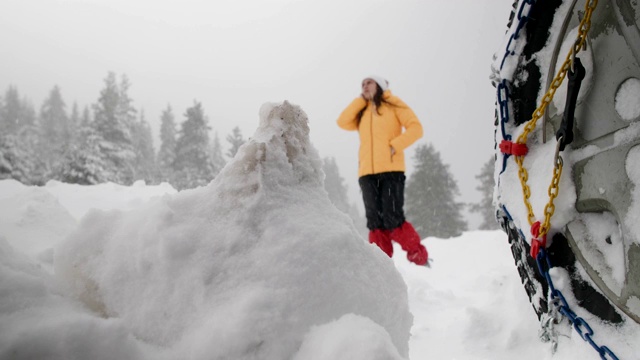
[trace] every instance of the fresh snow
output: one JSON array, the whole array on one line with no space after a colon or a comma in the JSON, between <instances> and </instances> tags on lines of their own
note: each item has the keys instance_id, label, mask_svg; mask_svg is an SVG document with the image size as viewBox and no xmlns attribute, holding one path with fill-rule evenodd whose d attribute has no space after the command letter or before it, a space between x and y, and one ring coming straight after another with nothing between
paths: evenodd
<instances>
[{"instance_id":1,"label":"fresh snow","mask_svg":"<svg viewBox=\"0 0 640 360\"><path fill-rule=\"evenodd\" d=\"M431 268L416 266L405 259L400 248L392 260L360 236L348 217L331 205L322 185L321 160L309 140L306 116L299 107L287 103L263 105L257 132L209 186L178 192L168 185L146 186L141 182L129 187L110 184L83 186L51 182L42 187L28 187L12 180L0 180L0 359L292 359L296 360L353 359L598 359L598 354L563 322L557 326L559 344L556 352L538 338L539 325L518 276L505 235L502 231L472 231L451 239L424 238L433 260ZM595 340L610 347L622 359L634 359L640 353L637 328L623 326L615 338L610 336L611 329L582 314L596 330ZM566 288L563 271L552 271L559 288Z\"/></svg>"},{"instance_id":2,"label":"fresh snow","mask_svg":"<svg viewBox=\"0 0 640 360\"><path fill-rule=\"evenodd\" d=\"M616 94L615 101L615 109L622 119L629 121L636 119L640 116L640 79L634 78L629 78L623 83L621 85Z\"/></svg>"}]
</instances>

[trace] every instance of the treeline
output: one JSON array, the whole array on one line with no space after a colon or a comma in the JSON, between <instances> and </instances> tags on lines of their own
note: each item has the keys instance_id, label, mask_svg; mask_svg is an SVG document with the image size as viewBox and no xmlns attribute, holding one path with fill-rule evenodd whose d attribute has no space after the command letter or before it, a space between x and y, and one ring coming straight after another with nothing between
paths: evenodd
<instances>
[{"instance_id":1,"label":"treeline","mask_svg":"<svg viewBox=\"0 0 640 360\"><path fill-rule=\"evenodd\" d=\"M112 182L130 186L134 181L143 180L148 184L167 182L179 190L205 185L215 178L226 164L227 159L233 158L245 141L238 126L226 138L226 152L217 134L210 140L211 127L201 103L197 102L183 112L181 124L177 123L176 115L170 104L160 114L160 144L156 151L153 142L152 132L143 110L136 109L129 94L130 82L125 74L117 78L115 73L109 72L95 103L81 109L75 101L69 111L58 86L54 86L38 111L26 97L21 97L17 88L11 85L0 98L0 179L14 179L26 185L43 185L49 180L85 185ZM361 231L364 227L364 221L356 206L348 202L347 188L334 159L325 158L324 162L325 178L325 188L335 206L349 215Z\"/></svg>"},{"instance_id":2,"label":"treeline","mask_svg":"<svg viewBox=\"0 0 640 360\"><path fill-rule=\"evenodd\" d=\"M494 161L493 156L485 163L479 174L474 177L480 182L476 188L481 194L481 200L477 203L468 203L456 201L460 194L457 182L449 169L449 165L445 164L441 158L440 153L430 144L417 146L414 156L415 170L409 174L406 184L405 197L405 207L407 219L412 222L419 234L423 237L432 236L442 238L456 237L469 228L463 216L463 211L467 206L471 212L478 213L481 217L481 222L479 226L480 230L491 230L499 227L495 217L495 210L493 204L493 195L495 183L494 176Z\"/></svg>"},{"instance_id":3,"label":"treeline","mask_svg":"<svg viewBox=\"0 0 640 360\"><path fill-rule=\"evenodd\" d=\"M179 126L172 107L168 105L161 113L160 146L156 153L150 127L143 110L136 109L128 92L131 85L126 75L117 78L115 73L109 72L95 103L81 109L75 101L69 111L58 86L54 86L38 111L27 98L21 98L17 88L10 85L0 100L0 179L12 178L29 185L41 185L52 179L70 183L90 185L107 182L129 185L138 180L145 180L149 185L167 181L179 190L208 184L224 166L226 162L221 143L217 135L210 140L210 127L203 106L197 101L185 111ZM225 155L230 159L245 141L238 127L226 139L230 146Z\"/></svg>"},{"instance_id":4,"label":"treeline","mask_svg":"<svg viewBox=\"0 0 640 360\"><path fill-rule=\"evenodd\" d=\"M197 101L183 112L179 125L171 105L167 106L160 115L160 145L156 153L150 127L143 110L136 109L128 92L131 85L126 75L117 78L115 73L109 72L95 103L81 108L74 102L69 112L59 87L54 86L38 111L27 98L21 98L16 87L10 86L0 98L0 179L15 179L27 185L44 185L48 180L87 185L111 182L130 186L135 180L143 180L148 184L167 182L179 190L205 185L213 179L246 141L237 126L226 138L228 149L224 152L217 134L210 140L211 128L202 105ZM468 204L455 200L460 195L456 181L432 145L418 145L414 156L415 170L408 175L406 186L406 215L422 236L450 237L458 235L468 227L461 213L467 205L482 216L481 230L497 228L492 201L494 184L493 159L489 160L476 177L481 184L476 188L482 193L482 200L476 204ZM348 202L347 189L334 158L324 158L325 186L331 200L336 207L350 216L360 230L366 234L366 222L354 204Z\"/></svg>"}]
</instances>

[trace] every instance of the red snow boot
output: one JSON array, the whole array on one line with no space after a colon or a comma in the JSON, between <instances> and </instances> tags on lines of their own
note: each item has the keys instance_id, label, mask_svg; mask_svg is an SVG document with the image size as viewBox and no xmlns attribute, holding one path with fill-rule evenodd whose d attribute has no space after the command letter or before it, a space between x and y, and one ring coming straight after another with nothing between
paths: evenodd
<instances>
[{"instance_id":1,"label":"red snow boot","mask_svg":"<svg viewBox=\"0 0 640 360\"><path fill-rule=\"evenodd\" d=\"M374 229L369 232L369 243L375 244L391 258L393 254L393 247L391 241L390 234L389 230L378 229Z\"/></svg>"},{"instance_id":2,"label":"red snow boot","mask_svg":"<svg viewBox=\"0 0 640 360\"><path fill-rule=\"evenodd\" d=\"M420 237L414 228L411 223L405 221L402 225L396 228L391 231L391 238L400 244L403 250L407 251L407 259L412 262L418 265L423 265L427 264L428 258L428 253L425 247L420 242Z\"/></svg>"}]
</instances>

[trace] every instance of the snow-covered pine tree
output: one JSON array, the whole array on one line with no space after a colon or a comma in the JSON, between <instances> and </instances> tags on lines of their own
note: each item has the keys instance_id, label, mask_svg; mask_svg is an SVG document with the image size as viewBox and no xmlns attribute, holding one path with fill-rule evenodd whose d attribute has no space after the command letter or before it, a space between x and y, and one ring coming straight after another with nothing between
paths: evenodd
<instances>
[{"instance_id":1,"label":"snow-covered pine tree","mask_svg":"<svg viewBox=\"0 0 640 360\"><path fill-rule=\"evenodd\" d=\"M31 102L25 98L22 102L21 126L18 131L17 138L19 142L19 146L23 149L24 155L21 160L27 163L29 178L29 184L34 185L44 185L48 179L48 169L44 160L40 155L39 152L41 138L40 138L36 112L35 108Z\"/></svg>"},{"instance_id":2,"label":"snow-covered pine tree","mask_svg":"<svg viewBox=\"0 0 640 360\"><path fill-rule=\"evenodd\" d=\"M209 183L213 178L213 171L209 157L209 127L201 103L195 102L193 107L187 109L185 114L186 119L181 125L176 144L176 158L173 165L174 171L174 179L171 184L179 190L203 186Z\"/></svg>"},{"instance_id":3,"label":"snow-covered pine tree","mask_svg":"<svg viewBox=\"0 0 640 360\"><path fill-rule=\"evenodd\" d=\"M0 95L0 133L3 133L4 127L4 112L5 104L4 99L2 95Z\"/></svg>"},{"instance_id":4,"label":"snow-covered pine tree","mask_svg":"<svg viewBox=\"0 0 640 360\"><path fill-rule=\"evenodd\" d=\"M20 119L19 130L26 127L33 127L37 128L38 125L37 120L37 113L33 104L28 98L24 97L21 103L19 119Z\"/></svg>"},{"instance_id":5,"label":"snow-covered pine tree","mask_svg":"<svg viewBox=\"0 0 640 360\"><path fill-rule=\"evenodd\" d=\"M230 159L234 158L239 149L246 141L242 136L240 128L236 126L232 129L232 133L226 137L227 142L230 144L230 148L226 154Z\"/></svg>"},{"instance_id":6,"label":"snow-covered pine tree","mask_svg":"<svg viewBox=\"0 0 640 360\"><path fill-rule=\"evenodd\" d=\"M148 184L155 183L158 177L158 172L156 168L155 158L155 154L153 146L153 141L150 127L145 118L144 111L140 110L140 120L133 123L133 141L136 154L135 171L135 180L143 180Z\"/></svg>"},{"instance_id":7,"label":"snow-covered pine tree","mask_svg":"<svg viewBox=\"0 0 640 360\"><path fill-rule=\"evenodd\" d=\"M15 141L14 136L10 135L0 135L0 180L9 179L13 178L13 158L15 158L15 149L14 145Z\"/></svg>"},{"instance_id":8,"label":"snow-covered pine tree","mask_svg":"<svg viewBox=\"0 0 640 360\"><path fill-rule=\"evenodd\" d=\"M440 155L431 144L417 146L414 157L416 166L414 171L407 180L405 196L405 210L407 219L411 222L422 237L431 236L446 238L457 236L467 229L467 225L462 216L463 204L455 201L459 193L458 185L450 172L449 167L442 162Z\"/></svg>"},{"instance_id":9,"label":"snow-covered pine tree","mask_svg":"<svg viewBox=\"0 0 640 360\"><path fill-rule=\"evenodd\" d=\"M157 162L159 170L159 181L169 182L173 177L173 166L176 155L176 129L175 118L170 105L161 113L160 142L160 147L157 156Z\"/></svg>"},{"instance_id":10,"label":"snow-covered pine tree","mask_svg":"<svg viewBox=\"0 0 640 360\"><path fill-rule=\"evenodd\" d=\"M137 115L137 111L133 105L133 101L128 94L131 84L126 74L122 74L120 82L118 89L119 93L118 98L118 102L117 113L120 118L123 119L123 122L132 126L136 121Z\"/></svg>"},{"instance_id":11,"label":"snow-covered pine tree","mask_svg":"<svg viewBox=\"0 0 640 360\"><path fill-rule=\"evenodd\" d=\"M10 85L5 94L0 111L0 164L0 178L4 179L9 178L15 179L27 185L38 185L44 183L43 172L43 165L35 151L38 143L37 136L36 112L31 102L26 98L20 100L18 89Z\"/></svg>"},{"instance_id":12,"label":"snow-covered pine tree","mask_svg":"<svg viewBox=\"0 0 640 360\"><path fill-rule=\"evenodd\" d=\"M0 136L0 158L3 158L3 168L0 172L0 179L12 178L21 182L27 185L42 185L46 180L44 176L44 164L37 155L35 149L37 145L37 129L32 125L26 125L21 128L16 135L9 134Z\"/></svg>"},{"instance_id":13,"label":"snow-covered pine tree","mask_svg":"<svg viewBox=\"0 0 640 360\"><path fill-rule=\"evenodd\" d=\"M71 130L69 124L69 120L66 111L66 105L62 97L59 87L57 85L50 91L49 95L42 104L40 114L38 151L40 158L45 164L47 170L45 174L49 179L51 170L57 166L56 162L60 160L65 148L71 137Z\"/></svg>"},{"instance_id":14,"label":"snow-covered pine tree","mask_svg":"<svg viewBox=\"0 0 640 360\"><path fill-rule=\"evenodd\" d=\"M348 214L350 210L350 205L348 201L347 188L344 183L344 179L340 176L338 167L335 158L329 157L323 158L323 170L325 174L324 185L330 199L334 206L343 212Z\"/></svg>"},{"instance_id":15,"label":"snow-covered pine tree","mask_svg":"<svg viewBox=\"0 0 640 360\"><path fill-rule=\"evenodd\" d=\"M28 160L31 156L25 152L24 148L19 145L19 141L16 135L7 134L5 135L0 135L0 180L7 179L13 179L27 185L31 184L31 165Z\"/></svg>"},{"instance_id":16,"label":"snow-covered pine tree","mask_svg":"<svg viewBox=\"0 0 640 360\"><path fill-rule=\"evenodd\" d=\"M92 123L92 118L90 110L88 106L85 106L83 110L83 113L80 122L80 126L79 128L86 126L90 126Z\"/></svg>"},{"instance_id":17,"label":"snow-covered pine tree","mask_svg":"<svg viewBox=\"0 0 640 360\"><path fill-rule=\"evenodd\" d=\"M78 133L77 133L80 126L81 121L79 109L77 104L74 100L71 113L69 117L69 122L70 138L67 143L69 147L77 142Z\"/></svg>"},{"instance_id":18,"label":"snow-covered pine tree","mask_svg":"<svg viewBox=\"0 0 640 360\"><path fill-rule=\"evenodd\" d=\"M2 108L0 112L0 132L4 135L11 134L16 135L20 126L20 121L22 104L20 100L17 88L13 86L9 86L6 91L3 101Z\"/></svg>"},{"instance_id":19,"label":"snow-covered pine tree","mask_svg":"<svg viewBox=\"0 0 640 360\"><path fill-rule=\"evenodd\" d=\"M112 176L107 169L108 167L101 153L101 145L104 140L97 133L90 123L82 121L77 133L78 140L72 145L67 148L59 167L57 167L54 174L55 178L63 182L84 185L92 185L102 183L108 181ZM88 109L85 108L85 115L88 115Z\"/></svg>"},{"instance_id":20,"label":"snow-covered pine tree","mask_svg":"<svg viewBox=\"0 0 640 360\"><path fill-rule=\"evenodd\" d=\"M210 155L211 165L212 163L213 173L214 177L217 176L226 164L226 162L223 155L222 148L218 133L216 132L212 143Z\"/></svg>"},{"instance_id":21,"label":"snow-covered pine tree","mask_svg":"<svg viewBox=\"0 0 640 360\"><path fill-rule=\"evenodd\" d=\"M482 230L490 230L499 229L500 227L496 219L495 210L493 203L493 196L495 185L494 172L495 160L493 155L483 166L479 174L474 177L479 180L479 184L476 188L481 194L481 199L479 203L472 204L470 210L472 212L477 212L483 218L479 228Z\"/></svg>"},{"instance_id":22,"label":"snow-covered pine tree","mask_svg":"<svg viewBox=\"0 0 640 360\"><path fill-rule=\"evenodd\" d=\"M133 147L132 134L133 119L135 119L135 111L127 94L129 85L127 77L123 76L121 86L117 85L115 73L109 72L105 80L105 86L101 91L97 103L93 105L94 111L94 124L98 136L102 138L100 144L101 152L104 157L104 162L108 168L105 174L108 180L122 184L128 185L132 183L134 175L135 157L135 152Z\"/></svg>"},{"instance_id":23,"label":"snow-covered pine tree","mask_svg":"<svg viewBox=\"0 0 640 360\"><path fill-rule=\"evenodd\" d=\"M324 186L333 205L340 210L349 216L358 230L364 235L368 232L366 225L366 220L360 213L356 205L352 203L349 203L348 188L344 181L344 179L340 174L336 160L332 157L327 157L323 159L323 170L325 174Z\"/></svg>"}]
</instances>

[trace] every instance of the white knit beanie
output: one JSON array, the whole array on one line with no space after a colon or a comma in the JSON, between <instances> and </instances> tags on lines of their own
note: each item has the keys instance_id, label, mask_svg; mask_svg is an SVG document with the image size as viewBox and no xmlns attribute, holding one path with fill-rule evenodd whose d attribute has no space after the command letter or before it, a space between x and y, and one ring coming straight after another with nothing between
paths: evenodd
<instances>
[{"instance_id":1,"label":"white knit beanie","mask_svg":"<svg viewBox=\"0 0 640 360\"><path fill-rule=\"evenodd\" d=\"M387 80L379 76L373 75L365 77L365 79L371 79L375 81L380 87L383 90L381 91L385 91L389 88L389 84Z\"/></svg>"}]
</instances>

